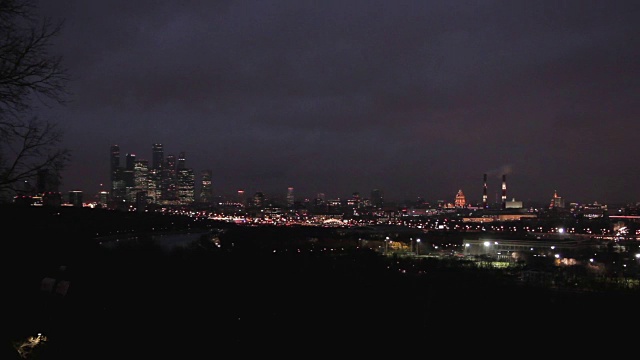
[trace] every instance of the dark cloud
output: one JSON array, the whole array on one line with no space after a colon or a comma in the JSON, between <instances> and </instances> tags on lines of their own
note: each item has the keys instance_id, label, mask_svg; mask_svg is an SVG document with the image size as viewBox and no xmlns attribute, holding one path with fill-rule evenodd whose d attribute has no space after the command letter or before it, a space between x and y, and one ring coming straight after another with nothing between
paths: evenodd
<instances>
[{"instance_id":1,"label":"dark cloud","mask_svg":"<svg viewBox=\"0 0 640 360\"><path fill-rule=\"evenodd\" d=\"M320 1L116 1L108 2L62 1L40 3L42 13L66 22L54 49L62 55L71 73L72 102L67 107L47 111L48 117L59 120L66 130L66 143L74 152L74 161L64 177L64 187L95 193L99 184L108 181L108 146L119 143L122 151L150 159L152 143L162 142L169 153L186 152L188 165L196 170L213 169L216 192L229 195L239 188L281 195L292 185L301 196L324 192L329 197L345 197L355 191L368 195L372 188L383 189L388 198L453 199L459 188L472 200L480 201L483 173L509 173L509 193L517 199L547 201L556 189L571 201L636 202L640 197L631 160L638 129L640 95L638 21L640 3L633 1Z\"/></svg>"}]
</instances>

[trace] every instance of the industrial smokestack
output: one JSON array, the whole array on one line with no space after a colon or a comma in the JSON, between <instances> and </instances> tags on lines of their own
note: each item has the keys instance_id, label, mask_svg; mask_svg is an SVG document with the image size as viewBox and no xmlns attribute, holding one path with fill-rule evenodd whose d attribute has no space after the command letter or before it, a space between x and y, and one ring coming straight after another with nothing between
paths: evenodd
<instances>
[{"instance_id":1,"label":"industrial smokestack","mask_svg":"<svg viewBox=\"0 0 640 360\"><path fill-rule=\"evenodd\" d=\"M487 199L487 175L485 172L483 179L483 188L482 205L485 210L488 206Z\"/></svg>"},{"instance_id":2,"label":"industrial smokestack","mask_svg":"<svg viewBox=\"0 0 640 360\"><path fill-rule=\"evenodd\" d=\"M502 178L502 207L503 209L506 208L506 173Z\"/></svg>"}]
</instances>

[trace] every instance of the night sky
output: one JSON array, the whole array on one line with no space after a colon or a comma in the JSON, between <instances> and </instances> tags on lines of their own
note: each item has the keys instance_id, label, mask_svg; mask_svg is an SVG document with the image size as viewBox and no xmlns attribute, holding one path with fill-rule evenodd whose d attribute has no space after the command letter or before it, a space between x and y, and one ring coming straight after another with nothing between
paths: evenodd
<instances>
[{"instance_id":1,"label":"night sky","mask_svg":"<svg viewBox=\"0 0 640 360\"><path fill-rule=\"evenodd\" d=\"M44 119L57 122L65 134L63 145L72 151L72 161L63 175L61 191L82 190L88 200L103 187L108 190L110 145L119 144L123 160L128 152L151 162L153 143L163 143L166 155L186 152L186 165L199 176L201 170L212 169L214 194L231 195L241 188L248 194L260 191L271 197L283 197L291 185L299 198L325 193L328 199L347 198L355 191L368 198L372 189L381 189L386 200L453 200L460 188L470 202L481 202L483 174L487 173L489 198L500 197L501 176L507 174L507 199L548 202L556 190L567 202L634 203L640 200L640 171L637 139L640 132L640 1L462 1L291 0L285 1L113 1L40 1L39 12L66 23L50 51L62 56L70 76L68 104L42 110Z\"/></svg>"}]
</instances>

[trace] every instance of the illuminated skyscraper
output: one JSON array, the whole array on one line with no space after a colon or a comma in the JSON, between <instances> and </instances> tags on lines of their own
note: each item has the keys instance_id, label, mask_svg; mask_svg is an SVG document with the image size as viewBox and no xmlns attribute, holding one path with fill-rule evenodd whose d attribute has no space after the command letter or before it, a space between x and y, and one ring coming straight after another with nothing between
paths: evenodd
<instances>
[{"instance_id":1,"label":"illuminated skyscraper","mask_svg":"<svg viewBox=\"0 0 640 360\"><path fill-rule=\"evenodd\" d=\"M238 190L237 193L237 200L242 206L246 206L246 202L245 191L243 190Z\"/></svg>"},{"instance_id":2,"label":"illuminated skyscraper","mask_svg":"<svg viewBox=\"0 0 640 360\"><path fill-rule=\"evenodd\" d=\"M200 190L199 201L202 203L210 204L213 200L212 177L212 170L207 169L201 171L201 186Z\"/></svg>"},{"instance_id":3,"label":"illuminated skyscraper","mask_svg":"<svg viewBox=\"0 0 640 360\"><path fill-rule=\"evenodd\" d=\"M152 144L152 159L151 166L149 170L149 183L148 196L151 202L155 203L159 203L163 196L162 192L163 188L162 178L163 176L162 170L164 166L164 154L163 145L159 143Z\"/></svg>"},{"instance_id":4,"label":"illuminated skyscraper","mask_svg":"<svg viewBox=\"0 0 640 360\"><path fill-rule=\"evenodd\" d=\"M294 188L292 187L288 187L286 201L287 203L287 207L292 208L294 204Z\"/></svg>"},{"instance_id":5,"label":"illuminated skyscraper","mask_svg":"<svg viewBox=\"0 0 640 360\"><path fill-rule=\"evenodd\" d=\"M113 145L111 146L110 157L110 179L112 183L118 180L117 177L118 170L120 166L120 150L119 145Z\"/></svg>"},{"instance_id":6,"label":"illuminated skyscraper","mask_svg":"<svg viewBox=\"0 0 640 360\"><path fill-rule=\"evenodd\" d=\"M147 195L149 187L149 176L148 161L139 159L134 162L134 168L133 172L134 176L134 192L136 195L136 200L138 197L137 193L145 193L141 196L146 200Z\"/></svg>"},{"instance_id":7,"label":"illuminated skyscraper","mask_svg":"<svg viewBox=\"0 0 640 360\"><path fill-rule=\"evenodd\" d=\"M160 169L163 167L164 161L164 154L163 145L159 143L157 143L152 145L152 164L151 169Z\"/></svg>"},{"instance_id":8,"label":"illuminated skyscraper","mask_svg":"<svg viewBox=\"0 0 640 360\"><path fill-rule=\"evenodd\" d=\"M195 175L193 170L185 167L177 170L176 178L178 197L179 203L182 205L187 205L192 204L195 200Z\"/></svg>"},{"instance_id":9,"label":"illuminated skyscraper","mask_svg":"<svg viewBox=\"0 0 640 360\"><path fill-rule=\"evenodd\" d=\"M186 156L185 152L180 152L177 160L176 169L178 170L185 169L186 167Z\"/></svg>"},{"instance_id":10,"label":"illuminated skyscraper","mask_svg":"<svg viewBox=\"0 0 640 360\"><path fill-rule=\"evenodd\" d=\"M162 170L162 187L161 185L162 200L171 202L172 201L176 201L178 197L177 190L176 163L176 159L174 155L168 155L165 160Z\"/></svg>"},{"instance_id":11,"label":"illuminated skyscraper","mask_svg":"<svg viewBox=\"0 0 640 360\"><path fill-rule=\"evenodd\" d=\"M110 171L111 189L110 189L112 196L116 198L120 198L125 196L125 191L126 187L124 177L124 170L121 166L120 161L120 149L119 145L112 145L110 151Z\"/></svg>"}]
</instances>

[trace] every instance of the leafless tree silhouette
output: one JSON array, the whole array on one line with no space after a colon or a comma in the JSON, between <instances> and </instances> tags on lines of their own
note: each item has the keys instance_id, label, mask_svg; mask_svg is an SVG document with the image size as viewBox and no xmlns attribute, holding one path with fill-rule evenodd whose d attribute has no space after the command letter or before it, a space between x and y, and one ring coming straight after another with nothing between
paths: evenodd
<instances>
[{"instance_id":1,"label":"leafless tree silhouette","mask_svg":"<svg viewBox=\"0 0 640 360\"><path fill-rule=\"evenodd\" d=\"M61 57L51 54L52 39L60 33L63 23L52 23L48 18L38 18L34 3L27 0L0 0L0 201L6 201L17 195L31 190L38 174L46 173L59 183L60 173L70 160L70 151L60 147L63 135L55 123L41 120L32 113L37 101L44 105L49 100L64 105L66 96L67 72L62 66Z\"/></svg>"}]
</instances>

